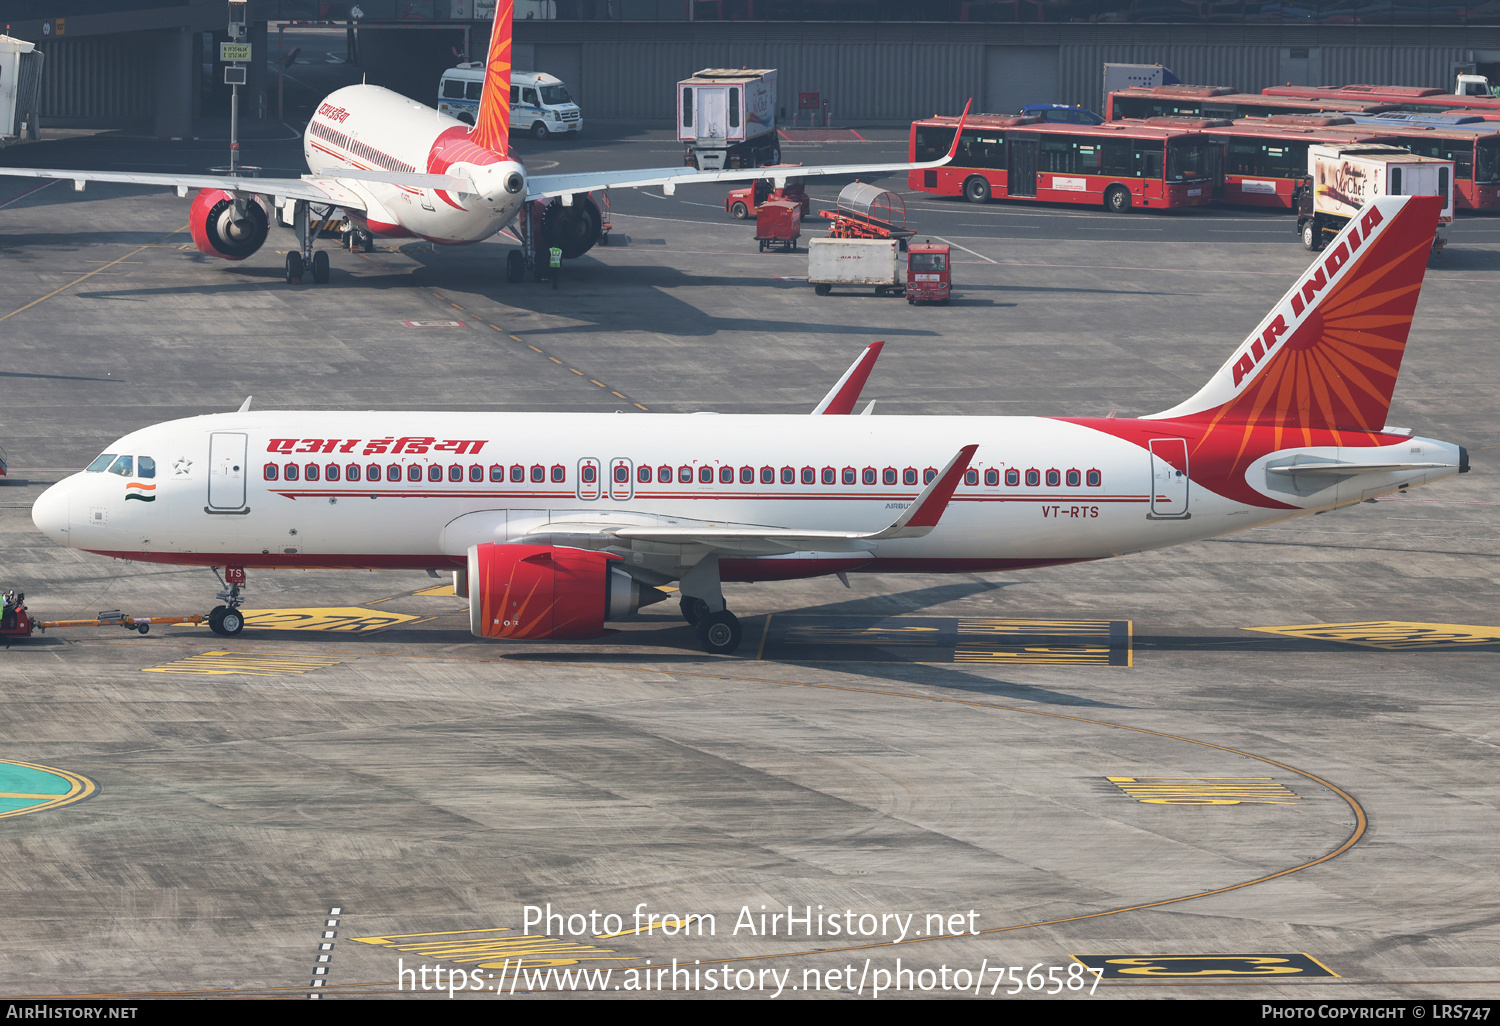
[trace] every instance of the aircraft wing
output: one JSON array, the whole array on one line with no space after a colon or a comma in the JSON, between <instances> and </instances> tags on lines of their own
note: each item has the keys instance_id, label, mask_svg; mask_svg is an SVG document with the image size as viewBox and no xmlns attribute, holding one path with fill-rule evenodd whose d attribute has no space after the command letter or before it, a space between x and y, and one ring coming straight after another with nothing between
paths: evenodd
<instances>
[{"instance_id":1,"label":"aircraft wing","mask_svg":"<svg viewBox=\"0 0 1500 1026\"><path fill-rule=\"evenodd\" d=\"M680 524L604 526L597 523L579 524L554 523L541 525L524 537L525 542L583 548L628 547L634 542L699 546L724 554L755 555L786 554L799 551L873 551L879 541L926 536L936 527L978 446L972 444L963 447L892 524L876 532L805 530L755 525Z\"/></svg>"},{"instance_id":2,"label":"aircraft wing","mask_svg":"<svg viewBox=\"0 0 1500 1026\"><path fill-rule=\"evenodd\" d=\"M853 175L934 168L948 164L955 156L968 110L966 105L949 151L944 157L928 162L908 162L739 169L719 171L703 171L682 167L589 172L527 176L528 198L540 199L577 194L608 188L634 188L659 185L670 195L678 185L744 181L771 178L781 181L789 177L815 177L833 175Z\"/></svg>"},{"instance_id":3,"label":"aircraft wing","mask_svg":"<svg viewBox=\"0 0 1500 1026\"><path fill-rule=\"evenodd\" d=\"M185 196L189 190L218 189L232 194L259 195L324 204L334 204L363 211L367 205L356 193L340 186L338 178L325 175L310 175L299 178L241 178L224 175L145 173L22 168L0 168L0 175L7 176L72 180L75 191L82 191L88 182L106 182L157 186L176 189L180 196ZM456 180L467 186L467 180ZM445 178L449 176L419 176Z\"/></svg>"}]
</instances>

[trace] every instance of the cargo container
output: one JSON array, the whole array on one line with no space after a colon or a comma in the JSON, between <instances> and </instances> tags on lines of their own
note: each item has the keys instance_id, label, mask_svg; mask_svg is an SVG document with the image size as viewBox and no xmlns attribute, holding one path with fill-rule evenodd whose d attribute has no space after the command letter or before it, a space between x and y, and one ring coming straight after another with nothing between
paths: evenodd
<instances>
[{"instance_id":1,"label":"cargo container","mask_svg":"<svg viewBox=\"0 0 1500 1026\"><path fill-rule=\"evenodd\" d=\"M901 265L901 239L872 239L824 238L810 240L808 245L809 259L808 282L814 284L816 295L827 296L834 286L873 286L876 295L905 294L905 283Z\"/></svg>"}]
</instances>

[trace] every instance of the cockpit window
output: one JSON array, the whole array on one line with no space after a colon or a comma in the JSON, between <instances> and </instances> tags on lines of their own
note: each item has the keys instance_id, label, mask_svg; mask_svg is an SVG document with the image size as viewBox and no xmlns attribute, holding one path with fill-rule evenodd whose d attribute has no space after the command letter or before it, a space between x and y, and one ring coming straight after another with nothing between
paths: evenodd
<instances>
[{"instance_id":1,"label":"cockpit window","mask_svg":"<svg viewBox=\"0 0 1500 1026\"><path fill-rule=\"evenodd\" d=\"M133 462L133 456L119 456L109 470L109 472L123 477L129 477L133 476L134 469Z\"/></svg>"},{"instance_id":2,"label":"cockpit window","mask_svg":"<svg viewBox=\"0 0 1500 1026\"><path fill-rule=\"evenodd\" d=\"M146 456L141 456L138 461L138 477L145 479L154 478L156 467L154 459Z\"/></svg>"},{"instance_id":3,"label":"cockpit window","mask_svg":"<svg viewBox=\"0 0 1500 1026\"><path fill-rule=\"evenodd\" d=\"M102 472L107 469L112 462L116 459L116 454L110 454L106 453L99 456L86 468L86 472Z\"/></svg>"}]
</instances>

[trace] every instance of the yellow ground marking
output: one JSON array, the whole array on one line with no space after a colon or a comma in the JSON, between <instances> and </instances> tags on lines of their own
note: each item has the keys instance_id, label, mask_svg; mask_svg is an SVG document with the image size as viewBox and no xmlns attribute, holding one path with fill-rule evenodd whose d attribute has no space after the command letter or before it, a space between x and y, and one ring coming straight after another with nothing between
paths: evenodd
<instances>
[{"instance_id":1,"label":"yellow ground marking","mask_svg":"<svg viewBox=\"0 0 1500 1026\"><path fill-rule=\"evenodd\" d=\"M350 633L368 633L424 619L416 615L354 607L322 607L260 610L244 610L245 629L332 631Z\"/></svg>"},{"instance_id":2,"label":"yellow ground marking","mask_svg":"<svg viewBox=\"0 0 1500 1026\"><path fill-rule=\"evenodd\" d=\"M946 644L941 628L934 626L848 627L815 625L800 625L787 628L786 641L791 644L812 645L884 645L921 646Z\"/></svg>"},{"instance_id":3,"label":"yellow ground marking","mask_svg":"<svg viewBox=\"0 0 1500 1026\"><path fill-rule=\"evenodd\" d=\"M541 354L542 350L534 346L528 345L528 347L539 354Z\"/></svg>"},{"instance_id":4,"label":"yellow ground marking","mask_svg":"<svg viewBox=\"0 0 1500 1026\"><path fill-rule=\"evenodd\" d=\"M646 406L642 405L638 403L633 403L637 408L645 412L649 412Z\"/></svg>"},{"instance_id":5,"label":"yellow ground marking","mask_svg":"<svg viewBox=\"0 0 1500 1026\"><path fill-rule=\"evenodd\" d=\"M1245 629L1307 639L1331 641L1391 651L1409 651L1439 648L1471 648L1500 646L1500 627L1399 621L1368 621L1362 622L1256 627Z\"/></svg>"},{"instance_id":6,"label":"yellow ground marking","mask_svg":"<svg viewBox=\"0 0 1500 1026\"><path fill-rule=\"evenodd\" d=\"M520 934L507 937L495 936L475 937L470 935L512 933L508 927L405 935L393 935L351 938L358 942L454 963L478 963L477 969L510 969L573 965L583 961L624 959L628 956L613 954L613 949L606 949L572 940L541 935Z\"/></svg>"},{"instance_id":7,"label":"yellow ground marking","mask_svg":"<svg viewBox=\"0 0 1500 1026\"><path fill-rule=\"evenodd\" d=\"M1101 979L1124 980L1144 977L1176 979L1231 976L1274 977L1300 976L1306 978L1316 978L1324 975L1336 979L1341 977L1308 953L1257 953L1248 954L1110 955L1093 954L1071 955L1073 959L1089 969L1102 971Z\"/></svg>"},{"instance_id":8,"label":"yellow ground marking","mask_svg":"<svg viewBox=\"0 0 1500 1026\"><path fill-rule=\"evenodd\" d=\"M1269 777L1211 777L1207 778L1110 776L1105 778L1126 794L1144 804L1175 805L1300 804L1301 797Z\"/></svg>"},{"instance_id":9,"label":"yellow ground marking","mask_svg":"<svg viewBox=\"0 0 1500 1026\"><path fill-rule=\"evenodd\" d=\"M452 584L446 584L415 591L414 595L418 596L439 597L457 597Z\"/></svg>"},{"instance_id":10,"label":"yellow ground marking","mask_svg":"<svg viewBox=\"0 0 1500 1026\"><path fill-rule=\"evenodd\" d=\"M143 672L196 675L236 675L279 676L296 675L336 665L354 657L331 658L268 653L211 651L159 666L143 668Z\"/></svg>"},{"instance_id":11,"label":"yellow ground marking","mask_svg":"<svg viewBox=\"0 0 1500 1026\"><path fill-rule=\"evenodd\" d=\"M961 642L954 648L954 662L972 664L1080 665L1109 665L1110 649L1107 645L1103 647L1052 646L1024 646L1006 650L996 650L982 643Z\"/></svg>"},{"instance_id":12,"label":"yellow ground marking","mask_svg":"<svg viewBox=\"0 0 1500 1026\"><path fill-rule=\"evenodd\" d=\"M0 765L9 765L54 775L63 779L70 787L64 794L32 794L13 792L0 794L0 798L30 799L43 800L42 804L0 812L0 818L10 818L56 808L82 800L97 792L99 786L91 779L58 768L14 760L0 760Z\"/></svg>"},{"instance_id":13,"label":"yellow ground marking","mask_svg":"<svg viewBox=\"0 0 1500 1026\"><path fill-rule=\"evenodd\" d=\"M591 383L592 383L601 388L607 388L604 384L594 379L590 379Z\"/></svg>"},{"instance_id":14,"label":"yellow ground marking","mask_svg":"<svg viewBox=\"0 0 1500 1026\"><path fill-rule=\"evenodd\" d=\"M145 244L117 259L109 262L26 305L0 317L1 321L31 308L85 280L109 268L125 261L147 248L158 245L187 228L186 224L151 243Z\"/></svg>"},{"instance_id":15,"label":"yellow ground marking","mask_svg":"<svg viewBox=\"0 0 1500 1026\"><path fill-rule=\"evenodd\" d=\"M551 356L546 357L551 361L561 366L563 362L556 358Z\"/></svg>"},{"instance_id":16,"label":"yellow ground marking","mask_svg":"<svg viewBox=\"0 0 1500 1026\"><path fill-rule=\"evenodd\" d=\"M767 614L761 638L757 649L756 660L760 662L763 658L763 653L769 636L769 632L772 614Z\"/></svg>"},{"instance_id":17,"label":"yellow ground marking","mask_svg":"<svg viewBox=\"0 0 1500 1026\"><path fill-rule=\"evenodd\" d=\"M576 374L583 377L583 372L578 370L575 368L568 368L571 372Z\"/></svg>"},{"instance_id":18,"label":"yellow ground marking","mask_svg":"<svg viewBox=\"0 0 1500 1026\"><path fill-rule=\"evenodd\" d=\"M612 394L623 400L627 399L627 397L613 390L611 394Z\"/></svg>"},{"instance_id":19,"label":"yellow ground marking","mask_svg":"<svg viewBox=\"0 0 1500 1026\"><path fill-rule=\"evenodd\" d=\"M954 662L970 664L1087 665L1112 665L1111 620L1028 620L997 618L959 618L957 628L957 641L954 647ZM1016 644L1012 639L1045 635L1048 640L1032 644ZM1125 665L1130 666L1128 639Z\"/></svg>"}]
</instances>

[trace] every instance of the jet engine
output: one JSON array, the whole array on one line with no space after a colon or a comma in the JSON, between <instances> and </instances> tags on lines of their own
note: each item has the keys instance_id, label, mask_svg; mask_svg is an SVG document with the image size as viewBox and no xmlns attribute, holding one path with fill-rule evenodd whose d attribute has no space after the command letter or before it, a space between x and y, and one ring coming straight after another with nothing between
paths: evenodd
<instances>
[{"instance_id":1,"label":"jet engine","mask_svg":"<svg viewBox=\"0 0 1500 1026\"><path fill-rule=\"evenodd\" d=\"M266 240L269 228L269 212L265 200L258 196L245 198L243 205L243 216L237 217L234 196L222 190L205 188L198 193L191 206L189 214L189 226L195 246L206 255L231 260L242 260L254 254Z\"/></svg>"},{"instance_id":2,"label":"jet engine","mask_svg":"<svg viewBox=\"0 0 1500 1026\"><path fill-rule=\"evenodd\" d=\"M598 242L602 231L602 216L598 206L589 196L578 196L570 206L563 206L561 199L555 199L545 207L541 218L543 243L540 248L543 252L552 245L560 247L564 258L575 259L581 256Z\"/></svg>"},{"instance_id":3,"label":"jet engine","mask_svg":"<svg viewBox=\"0 0 1500 1026\"><path fill-rule=\"evenodd\" d=\"M469 548L467 576L471 631L476 637L523 639L596 637L603 633L603 622L629 616L642 606L666 599L666 594L636 581L618 565L619 558L594 551L546 546L483 543Z\"/></svg>"}]
</instances>

